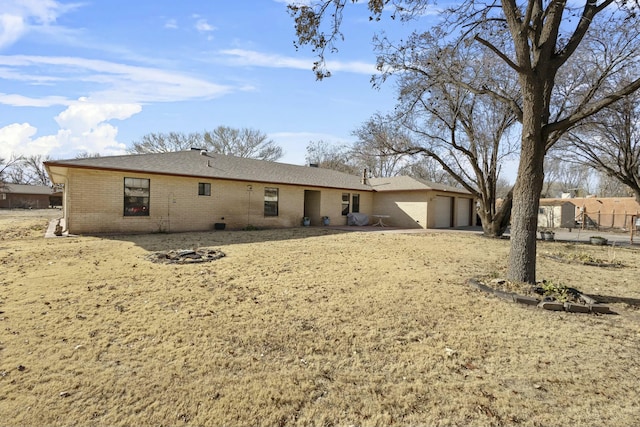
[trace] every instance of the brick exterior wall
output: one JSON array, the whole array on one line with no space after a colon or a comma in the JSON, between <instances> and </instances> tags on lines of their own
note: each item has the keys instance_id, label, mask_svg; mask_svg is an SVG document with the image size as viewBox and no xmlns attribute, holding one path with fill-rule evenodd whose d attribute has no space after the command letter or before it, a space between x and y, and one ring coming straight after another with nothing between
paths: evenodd
<instances>
[{"instance_id":1,"label":"brick exterior wall","mask_svg":"<svg viewBox=\"0 0 640 427\"><path fill-rule=\"evenodd\" d=\"M313 210L331 218L331 225L346 224L346 216L341 215L342 192L360 194L360 212L371 214L373 193L336 189L314 188L301 186L220 180L135 173L100 171L69 168L67 178L64 201L64 212L68 231L73 234L116 233L143 233L197 231L212 230L215 223L225 223L227 229L239 229L250 225L262 228L275 228L299 226L305 211L305 190L320 191L320 202ZM124 177L150 179L149 216L124 216ZM278 216L270 217L264 215L264 187L279 188ZM211 196L198 196L198 183L211 183ZM315 218L311 225L320 225L320 218Z\"/></svg>"}]
</instances>

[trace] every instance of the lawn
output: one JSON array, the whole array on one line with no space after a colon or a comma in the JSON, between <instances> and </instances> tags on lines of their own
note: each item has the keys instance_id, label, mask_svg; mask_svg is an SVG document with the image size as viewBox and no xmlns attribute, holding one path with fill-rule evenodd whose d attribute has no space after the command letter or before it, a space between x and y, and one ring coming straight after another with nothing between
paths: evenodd
<instances>
[{"instance_id":1,"label":"lawn","mask_svg":"<svg viewBox=\"0 0 640 427\"><path fill-rule=\"evenodd\" d=\"M538 278L566 284L609 303L616 315L577 314L544 310L507 302L472 288L466 280L504 276L510 242L485 238L473 233L435 232L408 234L389 232L352 232L320 228L115 236L42 238L52 211L0 212L0 425L152 425L296 426L300 425L555 426L637 426L640 415L640 279L639 248L591 246L539 241L539 253L577 252L601 259L614 259L624 267L610 268L563 262L540 255L537 260ZM148 255L161 250L207 248L221 250L226 256L209 263L157 264Z\"/></svg>"}]
</instances>

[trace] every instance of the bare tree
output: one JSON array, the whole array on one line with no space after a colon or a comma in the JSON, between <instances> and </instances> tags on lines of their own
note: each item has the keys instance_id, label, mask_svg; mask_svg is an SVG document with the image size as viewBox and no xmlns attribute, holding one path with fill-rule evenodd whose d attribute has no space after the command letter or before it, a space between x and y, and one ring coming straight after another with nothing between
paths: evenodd
<instances>
[{"instance_id":1,"label":"bare tree","mask_svg":"<svg viewBox=\"0 0 640 427\"><path fill-rule=\"evenodd\" d=\"M602 172L597 172L597 194L601 197L631 197L635 196L634 191L628 186L624 184L618 179L615 177L610 176Z\"/></svg>"},{"instance_id":2,"label":"bare tree","mask_svg":"<svg viewBox=\"0 0 640 427\"><path fill-rule=\"evenodd\" d=\"M410 138L406 131L398 123L385 119L381 114L376 114L352 133L359 139L351 148L352 160L362 168L366 168L372 177L388 177L398 175L410 160L410 155L393 148L409 146Z\"/></svg>"},{"instance_id":3,"label":"bare tree","mask_svg":"<svg viewBox=\"0 0 640 427\"><path fill-rule=\"evenodd\" d=\"M323 168L329 169L351 174L358 174L358 167L351 162L350 157L350 147L345 145L334 145L322 140L317 141L311 141L307 146L305 160L308 164Z\"/></svg>"},{"instance_id":4,"label":"bare tree","mask_svg":"<svg viewBox=\"0 0 640 427\"><path fill-rule=\"evenodd\" d=\"M12 154L9 159L0 158L0 184L5 183L14 183L10 176L14 168L22 161L22 157Z\"/></svg>"},{"instance_id":5,"label":"bare tree","mask_svg":"<svg viewBox=\"0 0 640 427\"><path fill-rule=\"evenodd\" d=\"M601 181L610 183L607 187L611 188L610 182L611 178L620 182L627 191L631 190L640 204L640 94L636 93L632 96L621 100L607 108L571 132L564 141L565 154L569 153L572 160L586 167L598 170L601 174Z\"/></svg>"},{"instance_id":6,"label":"bare tree","mask_svg":"<svg viewBox=\"0 0 640 427\"><path fill-rule=\"evenodd\" d=\"M22 170L24 175L22 183L27 184L35 185L50 186L51 184L48 174L44 166L43 162L51 160L50 156L33 155L24 158L20 163L20 167Z\"/></svg>"},{"instance_id":7,"label":"bare tree","mask_svg":"<svg viewBox=\"0 0 640 427\"><path fill-rule=\"evenodd\" d=\"M178 132L160 133L151 133L143 136L141 140L133 143L128 152L137 154L150 153L159 153L186 150L193 148L202 148L210 152L241 157L273 161L277 160L283 156L282 148L260 131L246 128L238 129L224 126L220 126L212 131L196 132L187 134Z\"/></svg>"},{"instance_id":8,"label":"bare tree","mask_svg":"<svg viewBox=\"0 0 640 427\"><path fill-rule=\"evenodd\" d=\"M252 158L264 160L275 161L283 156L283 149L272 140L268 139L267 135L257 130L245 128L241 129L236 129L224 126L220 126L210 132L206 131L203 136L204 147L211 152L247 158Z\"/></svg>"},{"instance_id":9,"label":"bare tree","mask_svg":"<svg viewBox=\"0 0 640 427\"><path fill-rule=\"evenodd\" d=\"M450 46L443 44L441 36L428 34L414 34L407 43L412 46L411 50L395 47L387 40L380 40L378 46L380 53L378 64L385 69L404 70L399 82L400 98L397 120L417 135L418 143L408 138L403 141L394 141L391 147L396 153L419 153L433 159L462 186L479 200L480 206L478 211L485 235L499 237L505 232L510 220L512 192L508 191L498 205L497 186L503 162L512 159L517 152L517 145L511 134L517 119L510 106L491 98L468 91L466 87L473 82L496 86L499 80L502 94L517 99L517 84L492 55L464 44Z\"/></svg>"},{"instance_id":10,"label":"bare tree","mask_svg":"<svg viewBox=\"0 0 640 427\"><path fill-rule=\"evenodd\" d=\"M102 156L98 153L92 153L85 151L78 153L75 158L78 159L93 158L97 158Z\"/></svg>"},{"instance_id":11,"label":"bare tree","mask_svg":"<svg viewBox=\"0 0 640 427\"><path fill-rule=\"evenodd\" d=\"M157 153L172 152L176 151L187 150L193 147L200 147L203 142L203 138L201 134L197 133L186 134L178 132L171 132L167 133L150 133L145 135L138 141L133 142L131 147L126 151L136 154Z\"/></svg>"},{"instance_id":12,"label":"bare tree","mask_svg":"<svg viewBox=\"0 0 640 427\"><path fill-rule=\"evenodd\" d=\"M509 106L520 123L520 161L513 196L511 243L507 275L511 281L535 283L537 214L544 177L544 159L547 151L569 130L585 119L640 88L640 79L636 75L627 84L605 84L639 59L640 23L636 15L637 2L618 3L611 0L585 0L570 3L556 0L538 0L487 2L472 0L457 4L443 14L443 22L437 29L442 39L450 40L452 45L463 43L480 46L498 57L517 80L519 89L518 98L513 98L501 92L501 88L468 82L465 89L476 94L488 96ZM310 45L320 56L313 69L318 78L326 77L325 49L335 49L335 42L343 36L340 30L344 9L350 0L318 0L311 3L290 5L289 9L294 19L297 43ZM402 18L415 16L430 4L430 0L408 0L404 1L372 0L367 3L374 20L380 19L386 6L393 6ZM574 90L564 93L556 84L556 78L563 82L575 82ZM587 55L573 57L582 46L585 53L592 51L591 62L599 64L594 68L584 61ZM599 44L608 48L592 50ZM561 74L573 72L572 79ZM568 66L572 59L577 66Z\"/></svg>"},{"instance_id":13,"label":"bare tree","mask_svg":"<svg viewBox=\"0 0 640 427\"><path fill-rule=\"evenodd\" d=\"M568 161L565 150L558 149L551 152L545 159L545 177L541 197L546 198L558 197L563 193L570 193L575 196L580 195L584 196L591 193L592 188L591 184L594 173L594 169L590 166L583 163Z\"/></svg>"},{"instance_id":14,"label":"bare tree","mask_svg":"<svg viewBox=\"0 0 640 427\"><path fill-rule=\"evenodd\" d=\"M454 179L451 175L443 169L439 163L429 156L421 155L417 156L412 156L408 162L399 170L398 175L405 175L431 182L443 184L454 187L461 187L460 183Z\"/></svg>"}]
</instances>

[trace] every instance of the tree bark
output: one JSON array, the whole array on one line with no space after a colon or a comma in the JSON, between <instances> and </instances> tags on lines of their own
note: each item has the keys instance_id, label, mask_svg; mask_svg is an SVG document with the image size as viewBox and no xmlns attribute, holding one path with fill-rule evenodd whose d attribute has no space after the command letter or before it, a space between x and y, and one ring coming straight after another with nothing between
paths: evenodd
<instances>
[{"instance_id":1,"label":"tree bark","mask_svg":"<svg viewBox=\"0 0 640 427\"><path fill-rule=\"evenodd\" d=\"M505 197L498 210L494 213L492 209L486 209L485 206L481 206L478 212L482 223L483 233L486 237L492 237L497 238L503 236L510 222L510 218L512 210L513 194L511 190Z\"/></svg>"},{"instance_id":2,"label":"tree bark","mask_svg":"<svg viewBox=\"0 0 640 427\"><path fill-rule=\"evenodd\" d=\"M535 283L536 277L536 251L537 241L536 236L539 201L544 179L544 161L546 150L546 139L543 133L543 119L545 112L542 86L531 82L532 78L522 78L523 95L525 99L523 112L521 152L517 178L514 188L511 233L511 242L507 278L513 282Z\"/></svg>"}]
</instances>

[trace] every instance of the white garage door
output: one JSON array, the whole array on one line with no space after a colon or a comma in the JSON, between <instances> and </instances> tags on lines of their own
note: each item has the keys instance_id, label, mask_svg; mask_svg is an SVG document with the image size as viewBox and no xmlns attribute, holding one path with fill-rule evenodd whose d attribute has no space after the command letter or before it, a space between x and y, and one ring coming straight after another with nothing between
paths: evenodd
<instances>
[{"instance_id":1,"label":"white garage door","mask_svg":"<svg viewBox=\"0 0 640 427\"><path fill-rule=\"evenodd\" d=\"M471 199L463 198L457 198L456 215L456 221L455 226L467 226L471 225L470 217L471 209Z\"/></svg>"},{"instance_id":2,"label":"white garage door","mask_svg":"<svg viewBox=\"0 0 640 427\"><path fill-rule=\"evenodd\" d=\"M451 227L452 212L453 202L452 204L453 198L444 196L436 196L435 203L435 228L447 228Z\"/></svg>"}]
</instances>

